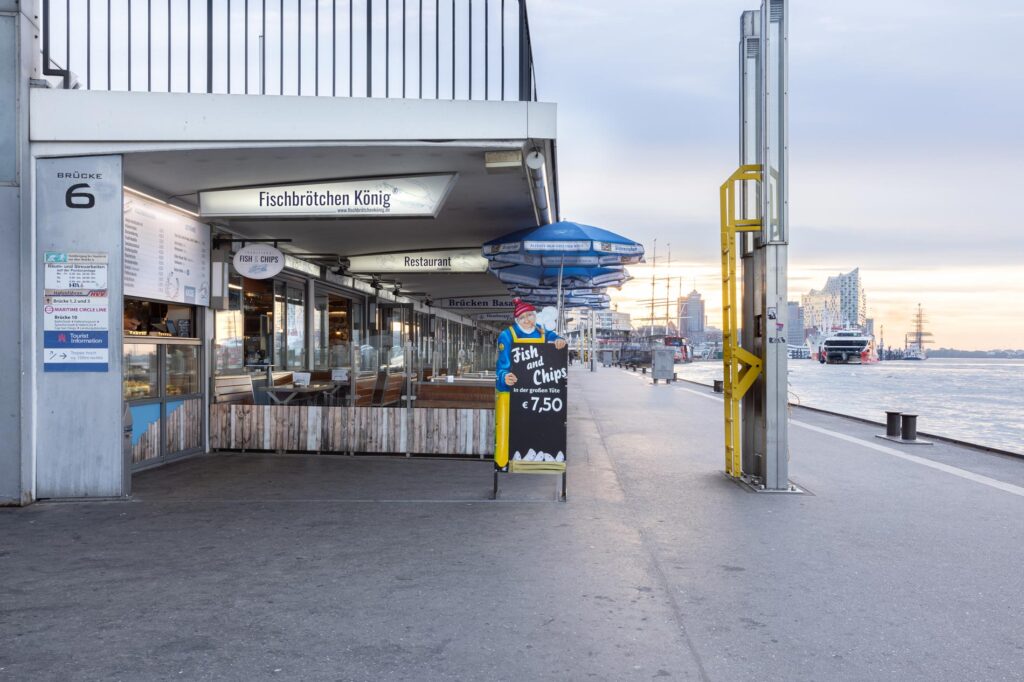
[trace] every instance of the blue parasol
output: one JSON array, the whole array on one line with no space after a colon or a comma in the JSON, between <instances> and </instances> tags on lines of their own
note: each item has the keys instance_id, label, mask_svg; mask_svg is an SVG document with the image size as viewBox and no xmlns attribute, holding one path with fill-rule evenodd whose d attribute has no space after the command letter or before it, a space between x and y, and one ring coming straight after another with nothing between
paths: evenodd
<instances>
[{"instance_id":1,"label":"blue parasol","mask_svg":"<svg viewBox=\"0 0 1024 682\"><path fill-rule=\"evenodd\" d=\"M554 223L520 230L483 244L483 256L492 262L492 269L504 268L507 264L547 267L559 267L622 265L641 262L644 255L644 247L639 243L604 229L568 221Z\"/></svg>"},{"instance_id":2,"label":"blue parasol","mask_svg":"<svg viewBox=\"0 0 1024 682\"><path fill-rule=\"evenodd\" d=\"M632 278L621 266L597 267L538 267L526 265L516 265L491 271L502 283L536 288L541 287L553 287L565 290L578 287L593 288L612 286L616 288Z\"/></svg>"}]
</instances>

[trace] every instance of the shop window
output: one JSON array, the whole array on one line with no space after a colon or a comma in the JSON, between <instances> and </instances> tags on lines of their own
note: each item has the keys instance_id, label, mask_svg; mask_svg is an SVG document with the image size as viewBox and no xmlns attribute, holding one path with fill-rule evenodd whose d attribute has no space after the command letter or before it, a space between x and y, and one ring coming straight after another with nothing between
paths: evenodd
<instances>
[{"instance_id":1,"label":"shop window","mask_svg":"<svg viewBox=\"0 0 1024 682\"><path fill-rule=\"evenodd\" d=\"M325 369L351 366L351 350L352 346L350 300L335 295L325 294L317 297L314 318L314 369Z\"/></svg>"},{"instance_id":2,"label":"shop window","mask_svg":"<svg viewBox=\"0 0 1024 682\"><path fill-rule=\"evenodd\" d=\"M138 299L124 298L123 329L125 336L133 337L138 336L197 338L195 306L153 302Z\"/></svg>"},{"instance_id":3,"label":"shop window","mask_svg":"<svg viewBox=\"0 0 1024 682\"><path fill-rule=\"evenodd\" d=\"M200 393L199 378L200 374L199 363L199 346L167 346L166 351L166 395L171 396L181 396Z\"/></svg>"},{"instance_id":4,"label":"shop window","mask_svg":"<svg viewBox=\"0 0 1024 682\"><path fill-rule=\"evenodd\" d=\"M135 400L158 397L159 393L158 348L155 344L133 344L125 344L123 359L123 392L125 400Z\"/></svg>"},{"instance_id":5,"label":"shop window","mask_svg":"<svg viewBox=\"0 0 1024 682\"><path fill-rule=\"evenodd\" d=\"M262 367L272 363L274 322L274 290L272 281L244 279L242 295L242 320L245 366Z\"/></svg>"}]
</instances>

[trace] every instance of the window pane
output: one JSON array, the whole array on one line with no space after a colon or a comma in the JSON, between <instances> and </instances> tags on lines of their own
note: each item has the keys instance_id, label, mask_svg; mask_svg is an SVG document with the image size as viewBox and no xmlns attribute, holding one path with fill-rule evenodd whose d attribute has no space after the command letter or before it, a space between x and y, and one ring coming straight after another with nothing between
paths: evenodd
<instances>
[{"instance_id":1,"label":"window pane","mask_svg":"<svg viewBox=\"0 0 1024 682\"><path fill-rule=\"evenodd\" d=\"M123 362L123 392L125 400L132 400L155 397L159 396L157 357L157 346L153 344L126 344L124 345Z\"/></svg>"},{"instance_id":2,"label":"window pane","mask_svg":"<svg viewBox=\"0 0 1024 682\"><path fill-rule=\"evenodd\" d=\"M304 291L301 287L287 287L287 352L286 367L291 370L307 368L306 357L305 319Z\"/></svg>"},{"instance_id":3,"label":"window pane","mask_svg":"<svg viewBox=\"0 0 1024 682\"><path fill-rule=\"evenodd\" d=\"M168 346L166 350L167 380L166 395L175 396L194 394L199 392L199 348L195 346Z\"/></svg>"},{"instance_id":4,"label":"window pane","mask_svg":"<svg viewBox=\"0 0 1024 682\"><path fill-rule=\"evenodd\" d=\"M243 367L243 319L241 311L215 311L215 335L213 353L214 351L214 374L227 374L240 372Z\"/></svg>"}]
</instances>

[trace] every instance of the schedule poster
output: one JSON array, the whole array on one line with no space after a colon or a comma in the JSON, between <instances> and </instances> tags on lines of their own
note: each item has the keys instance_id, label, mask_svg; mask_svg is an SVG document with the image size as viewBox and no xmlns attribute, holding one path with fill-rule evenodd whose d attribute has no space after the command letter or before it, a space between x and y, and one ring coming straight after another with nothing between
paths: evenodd
<instances>
[{"instance_id":1,"label":"schedule poster","mask_svg":"<svg viewBox=\"0 0 1024 682\"><path fill-rule=\"evenodd\" d=\"M210 227L186 214L138 195L126 192L124 198L124 296L204 306L209 305L210 269Z\"/></svg>"},{"instance_id":2,"label":"schedule poster","mask_svg":"<svg viewBox=\"0 0 1024 682\"><path fill-rule=\"evenodd\" d=\"M510 348L511 371L518 380L511 388L509 403L509 454L512 470L564 470L566 458L566 425L568 349L558 350L552 343L515 343Z\"/></svg>"},{"instance_id":3,"label":"schedule poster","mask_svg":"<svg viewBox=\"0 0 1024 682\"><path fill-rule=\"evenodd\" d=\"M47 251L44 256L44 298L43 302L44 372L107 372L109 367L109 324L108 255L103 253L84 253Z\"/></svg>"}]
</instances>

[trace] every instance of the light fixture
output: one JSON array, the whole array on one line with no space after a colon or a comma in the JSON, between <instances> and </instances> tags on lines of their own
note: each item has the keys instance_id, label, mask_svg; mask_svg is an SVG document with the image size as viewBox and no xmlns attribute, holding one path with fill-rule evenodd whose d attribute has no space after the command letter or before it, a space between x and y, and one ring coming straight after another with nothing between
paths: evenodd
<instances>
[{"instance_id":1,"label":"light fixture","mask_svg":"<svg viewBox=\"0 0 1024 682\"><path fill-rule=\"evenodd\" d=\"M125 186L123 189L127 192L150 200L161 204L175 210L186 214L195 218L200 218L199 214L179 206L171 204L164 200L136 189Z\"/></svg>"},{"instance_id":2,"label":"light fixture","mask_svg":"<svg viewBox=\"0 0 1024 682\"><path fill-rule=\"evenodd\" d=\"M522 165L523 161L522 152L519 150L496 150L496 151L485 151L485 168L488 173L498 173L518 170Z\"/></svg>"},{"instance_id":3,"label":"light fixture","mask_svg":"<svg viewBox=\"0 0 1024 682\"><path fill-rule=\"evenodd\" d=\"M548 199L548 187L544 155L535 149L527 154L525 164L529 174L535 206L538 214L538 220L541 225L552 223L550 205Z\"/></svg>"}]
</instances>

